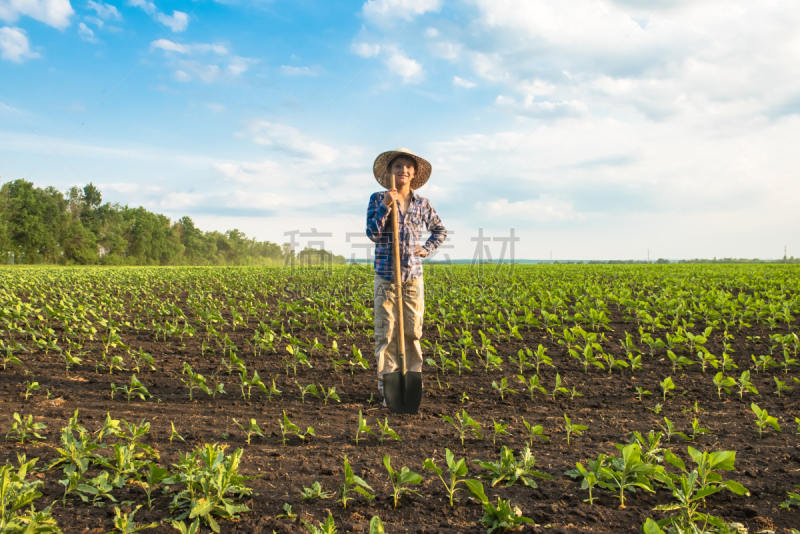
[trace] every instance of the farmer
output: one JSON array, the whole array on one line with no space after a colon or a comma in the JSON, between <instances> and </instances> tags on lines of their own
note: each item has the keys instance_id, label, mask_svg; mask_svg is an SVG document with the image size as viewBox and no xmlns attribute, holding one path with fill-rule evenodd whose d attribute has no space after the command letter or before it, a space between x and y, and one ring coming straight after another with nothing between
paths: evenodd
<instances>
[{"instance_id":1,"label":"farmer","mask_svg":"<svg viewBox=\"0 0 800 534\"><path fill-rule=\"evenodd\" d=\"M375 355L377 361L378 391L385 407L383 376L398 370L401 364L397 356L396 323L397 306L392 243L393 233L391 217L392 204L399 201L398 229L403 297L403 318L406 367L408 372L421 372L423 360L420 342L424 309L424 289L421 259L432 253L446 239L446 230L429 200L415 192L428 181L432 171L431 164L405 147L379 154L372 167L376 179L386 190L371 194L367 212L367 236L375 243L374 316ZM431 235L422 247L417 243L422 234L423 223ZM391 175L395 176L395 189L391 184Z\"/></svg>"}]
</instances>

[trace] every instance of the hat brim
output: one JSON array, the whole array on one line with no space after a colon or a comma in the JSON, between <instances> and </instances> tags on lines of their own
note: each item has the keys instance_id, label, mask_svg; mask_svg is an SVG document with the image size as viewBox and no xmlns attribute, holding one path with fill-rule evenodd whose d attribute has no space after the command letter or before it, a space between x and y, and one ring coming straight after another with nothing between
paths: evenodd
<instances>
[{"instance_id":1,"label":"hat brim","mask_svg":"<svg viewBox=\"0 0 800 534\"><path fill-rule=\"evenodd\" d=\"M423 186L428 180L432 172L432 166L427 160L409 152L395 150L382 153L376 159L373 166L373 172L375 177L379 184L383 186L387 190L391 188L391 173L388 169L388 165L395 157L402 156L412 158L417 164L415 175L410 184L411 189L416 190Z\"/></svg>"}]
</instances>

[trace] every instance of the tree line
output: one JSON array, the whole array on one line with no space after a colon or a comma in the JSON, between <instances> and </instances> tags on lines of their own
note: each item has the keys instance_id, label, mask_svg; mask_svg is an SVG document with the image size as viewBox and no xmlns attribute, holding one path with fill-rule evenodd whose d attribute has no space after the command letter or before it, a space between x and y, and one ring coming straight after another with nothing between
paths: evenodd
<instances>
[{"instance_id":1,"label":"tree line","mask_svg":"<svg viewBox=\"0 0 800 534\"><path fill-rule=\"evenodd\" d=\"M40 188L23 179L4 183L0 188L0 263L13 264L122 265L270 265L345 264L345 257L326 251L305 248L297 254L288 243L280 244L249 238L239 230L205 232L196 227L190 216L184 216L174 222L164 215L151 212L140 206L134 208L116 203L102 203L101 191L91 183L81 188L73 186L64 193L51 186Z\"/></svg>"}]
</instances>

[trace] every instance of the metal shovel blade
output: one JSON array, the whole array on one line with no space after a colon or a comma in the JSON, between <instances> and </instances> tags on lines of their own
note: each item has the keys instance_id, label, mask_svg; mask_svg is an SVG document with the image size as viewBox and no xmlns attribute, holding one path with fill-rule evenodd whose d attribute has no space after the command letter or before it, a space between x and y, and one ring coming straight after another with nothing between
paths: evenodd
<instances>
[{"instance_id":1,"label":"metal shovel blade","mask_svg":"<svg viewBox=\"0 0 800 534\"><path fill-rule=\"evenodd\" d=\"M400 414L417 414L420 405L422 396L422 381L421 372L413 372L407 371L404 376L400 370L383 375L384 385L384 396L387 406L391 413Z\"/></svg>"}]
</instances>

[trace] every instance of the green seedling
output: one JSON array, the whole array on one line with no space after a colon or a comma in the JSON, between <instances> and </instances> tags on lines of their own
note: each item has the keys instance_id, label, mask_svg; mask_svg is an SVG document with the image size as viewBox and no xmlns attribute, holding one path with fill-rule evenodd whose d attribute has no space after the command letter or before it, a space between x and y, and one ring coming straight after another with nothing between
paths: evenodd
<instances>
[{"instance_id":1,"label":"green seedling","mask_svg":"<svg viewBox=\"0 0 800 534\"><path fill-rule=\"evenodd\" d=\"M641 403L643 395L652 395L652 392L641 387L636 387L635 389L637 393L638 397L638 399Z\"/></svg>"},{"instance_id":2,"label":"green seedling","mask_svg":"<svg viewBox=\"0 0 800 534\"><path fill-rule=\"evenodd\" d=\"M471 373L473 362L468 359L466 350L461 350L461 358L456 360L457 370L459 377L465 369Z\"/></svg>"},{"instance_id":3,"label":"green seedling","mask_svg":"<svg viewBox=\"0 0 800 534\"><path fill-rule=\"evenodd\" d=\"M162 481L165 485L174 486L181 490L174 492L170 507L178 515L174 518L179 521L196 517L206 524L215 532L221 532L217 519L236 520L241 517L237 514L251 510L248 506L236 503L236 498L252 495L252 489L244 484L255 477L242 475L239 471L243 449L236 449L232 454L225 454L226 445L206 444L196 448L189 454L180 453L180 461L173 465L172 475Z\"/></svg>"},{"instance_id":4,"label":"green seedling","mask_svg":"<svg viewBox=\"0 0 800 534\"><path fill-rule=\"evenodd\" d=\"M677 369L682 371L683 367L692 365L697 362L695 362L689 359L684 356L679 356L675 355L671 350L667 350L667 355L670 360L672 364L672 372L675 373Z\"/></svg>"},{"instance_id":5,"label":"green seedling","mask_svg":"<svg viewBox=\"0 0 800 534\"><path fill-rule=\"evenodd\" d=\"M776 383L776 394L780 397L783 392L788 392L792 390L793 388L785 385L785 381L783 381L779 380L777 376L773 376L774 380Z\"/></svg>"},{"instance_id":6,"label":"green seedling","mask_svg":"<svg viewBox=\"0 0 800 534\"><path fill-rule=\"evenodd\" d=\"M493 424L494 428L492 440L493 445L496 445L496 440L497 436L503 434L508 435L507 429L508 425L506 424L499 423L493 419Z\"/></svg>"},{"instance_id":7,"label":"green seedling","mask_svg":"<svg viewBox=\"0 0 800 534\"><path fill-rule=\"evenodd\" d=\"M305 395L309 394L313 395L319 398L319 393L314 383L305 386L301 386L295 379L295 383L300 390L300 394L302 403L304 403Z\"/></svg>"},{"instance_id":8,"label":"green seedling","mask_svg":"<svg viewBox=\"0 0 800 534\"><path fill-rule=\"evenodd\" d=\"M482 505L484 509L484 515L481 520L483 524L487 529L487 534L491 534L495 530L505 531L510 530L517 530L525 524L535 522L531 519L523 516L519 507L512 507L510 500L503 500L498 496L497 505L491 504L485 494L482 483L478 480L466 480L465 482L470 492Z\"/></svg>"},{"instance_id":9,"label":"green seedling","mask_svg":"<svg viewBox=\"0 0 800 534\"><path fill-rule=\"evenodd\" d=\"M382 521L379 516L373 516L370 521L369 526L369 530L368 534L386 534Z\"/></svg>"},{"instance_id":10,"label":"green seedling","mask_svg":"<svg viewBox=\"0 0 800 534\"><path fill-rule=\"evenodd\" d=\"M538 376L540 368L540 365L543 364L553 367L552 359L548 356L546 354L547 349L540 344L539 344L536 352L532 356L526 347L526 351L529 357L532 357L535 363L536 373Z\"/></svg>"},{"instance_id":11,"label":"green seedling","mask_svg":"<svg viewBox=\"0 0 800 534\"><path fill-rule=\"evenodd\" d=\"M373 490L364 480L354 474L345 454L344 459L344 482L340 487L338 492L339 498L338 502L342 503L343 508L346 508L346 504L348 500L352 500L351 493L356 492L361 494L369 501L374 500L374 495L368 492Z\"/></svg>"},{"instance_id":12,"label":"green seedling","mask_svg":"<svg viewBox=\"0 0 800 534\"><path fill-rule=\"evenodd\" d=\"M381 433L379 437L379 441L383 446L383 441L387 436L390 437L396 441L403 441L399 436L394 430L389 427L388 421L388 417L385 417L383 424L379 419L375 418L380 429Z\"/></svg>"},{"instance_id":13,"label":"green seedling","mask_svg":"<svg viewBox=\"0 0 800 534\"><path fill-rule=\"evenodd\" d=\"M152 371L156 372L157 370L154 359L151 354L146 352L140 347L138 352L131 352L130 355L133 365L132 369L139 373L141 367L143 363L147 365L150 369Z\"/></svg>"},{"instance_id":14,"label":"green seedling","mask_svg":"<svg viewBox=\"0 0 800 534\"><path fill-rule=\"evenodd\" d=\"M478 423L467 414L466 410L462 409L461 414L456 414L457 424L454 419L448 416L442 415L443 420L451 424L457 432L460 438L462 446L464 445L464 440L468 432L472 432L477 439L483 439L483 435L479 432L481 428L480 424Z\"/></svg>"},{"instance_id":15,"label":"green seedling","mask_svg":"<svg viewBox=\"0 0 800 534\"><path fill-rule=\"evenodd\" d=\"M697 352L697 361L701 366L701 370L704 374L708 364L716 369L719 367L719 362L717 358L705 349Z\"/></svg>"},{"instance_id":16,"label":"green seedling","mask_svg":"<svg viewBox=\"0 0 800 534\"><path fill-rule=\"evenodd\" d=\"M286 502L283 507L284 513L276 515L276 519L286 518L292 521L296 521L298 519L298 515L292 511L292 506Z\"/></svg>"},{"instance_id":17,"label":"green seedling","mask_svg":"<svg viewBox=\"0 0 800 534\"><path fill-rule=\"evenodd\" d=\"M566 470L565 474L574 478L582 477L581 489L589 491L588 499L584 499L584 502L589 502L590 506L593 505L594 498L592 494L592 489L602 481L604 482L604 476L601 471L606 465L609 460L609 457L601 453L596 460L587 459L587 465L585 468L581 462L576 463L576 469L567 471Z\"/></svg>"},{"instance_id":18,"label":"green seedling","mask_svg":"<svg viewBox=\"0 0 800 534\"><path fill-rule=\"evenodd\" d=\"M705 527L712 526L720 528L726 526L721 518L698 512L698 508L703 504L705 498L723 489L727 489L738 495L749 495L748 489L733 480L724 480L719 471L734 470L735 451L700 452L688 446L688 452L698 466L689 473L683 461L667 450L664 457L669 464L681 470L682 474L672 474L662 470L655 470L653 477L672 491L677 503L657 506L657 510L678 512L679 513L657 522L649 520L650 530L645 529L646 533L658 532L659 527L669 527L679 532L709 532Z\"/></svg>"},{"instance_id":19,"label":"green seedling","mask_svg":"<svg viewBox=\"0 0 800 534\"><path fill-rule=\"evenodd\" d=\"M533 488L538 488L537 484L529 477L536 477L549 480L553 480L551 476L541 472L534 470L535 463L535 459L527 445L521 454L518 462L514 457L513 450L504 446L500 452L500 462L485 462L477 460L472 460L483 468L488 470L489 474L481 476L492 480L492 487L503 481L507 487L512 485L519 480L526 486Z\"/></svg>"},{"instance_id":20,"label":"green seedling","mask_svg":"<svg viewBox=\"0 0 800 534\"><path fill-rule=\"evenodd\" d=\"M767 425L771 426L776 431L781 433L781 430L777 418L769 415L766 409L759 408L755 403L751 403L751 409L755 414L757 418L755 421L758 429L759 437L763 439L763 434Z\"/></svg>"},{"instance_id":21,"label":"green seedling","mask_svg":"<svg viewBox=\"0 0 800 534\"><path fill-rule=\"evenodd\" d=\"M412 490L407 486L411 484L418 485L422 483L422 476L411 471L404 465L400 471L394 471L390 464L390 456L386 454L383 458L383 463L388 473L392 487L392 493L394 501L394 508L397 508L398 503L403 494L412 494L420 496L419 492Z\"/></svg>"},{"instance_id":22,"label":"green seedling","mask_svg":"<svg viewBox=\"0 0 800 534\"><path fill-rule=\"evenodd\" d=\"M529 363L529 359L533 354L531 350L526 347L525 349L518 349L517 358L516 359L513 355L509 356L509 362L517 366L519 370L519 374L523 374L526 368L529 368L533 366L533 364ZM526 350L528 354L526 357Z\"/></svg>"},{"instance_id":23,"label":"green seedling","mask_svg":"<svg viewBox=\"0 0 800 534\"><path fill-rule=\"evenodd\" d=\"M115 388L112 383L112 392L116 389L122 391L126 394L127 402L130 402L132 397L137 396L144 401L152 396L144 385L140 382L134 373L131 377L130 385L126 385L120 388Z\"/></svg>"},{"instance_id":24,"label":"green seedling","mask_svg":"<svg viewBox=\"0 0 800 534\"><path fill-rule=\"evenodd\" d=\"M268 388L266 385L262 384L259 386L263 393L267 394L267 401L271 401L273 397L277 395L280 396L282 391L277 389L275 384L275 380L273 379L270 386Z\"/></svg>"},{"instance_id":25,"label":"green seedling","mask_svg":"<svg viewBox=\"0 0 800 534\"><path fill-rule=\"evenodd\" d=\"M157 527L160 524L157 522L153 522L147 525L137 525L134 519L134 515L141 507L141 505L136 507L136 509L127 514L124 514L119 507L115 507L115 515L113 519L113 523L116 531L118 531L122 534L133 534L140 531Z\"/></svg>"},{"instance_id":26,"label":"green seedling","mask_svg":"<svg viewBox=\"0 0 800 534\"><path fill-rule=\"evenodd\" d=\"M529 446L532 447L534 438L539 437L545 441L549 441L549 437L543 434L543 427L540 425L532 425L526 422L523 417L522 421L528 433Z\"/></svg>"},{"instance_id":27,"label":"green seedling","mask_svg":"<svg viewBox=\"0 0 800 534\"><path fill-rule=\"evenodd\" d=\"M660 382L660 386L662 390L663 396L663 400L665 403L667 394L669 393L672 395L671 391L675 389L675 386L671 378L672 377L667 377L662 381Z\"/></svg>"},{"instance_id":28,"label":"green seedling","mask_svg":"<svg viewBox=\"0 0 800 534\"><path fill-rule=\"evenodd\" d=\"M731 377L724 377L723 372L719 371L714 377L713 382L718 392L718 398L722 399L721 398L721 392L724 390L729 396L731 393L731 388L736 385L736 381Z\"/></svg>"},{"instance_id":29,"label":"green seedling","mask_svg":"<svg viewBox=\"0 0 800 534\"><path fill-rule=\"evenodd\" d=\"M103 471L97 476L87 480L82 480L77 484L75 488L83 502L91 502L93 506L98 506L102 507L104 498L116 502L116 498L111 493L115 488L109 480L109 472Z\"/></svg>"},{"instance_id":30,"label":"green seedling","mask_svg":"<svg viewBox=\"0 0 800 534\"><path fill-rule=\"evenodd\" d=\"M504 394L507 392L515 394L519 392L508 387L507 378L503 377L499 385L498 385L496 381L493 381L492 384L493 389L497 390L501 397L501 400L504 400Z\"/></svg>"},{"instance_id":31,"label":"green seedling","mask_svg":"<svg viewBox=\"0 0 800 534\"><path fill-rule=\"evenodd\" d=\"M370 426L367 425L367 421L363 416L361 410L359 412L357 423L357 428L355 438L356 445L358 445L359 438L362 433L375 435Z\"/></svg>"},{"instance_id":32,"label":"green seedling","mask_svg":"<svg viewBox=\"0 0 800 534\"><path fill-rule=\"evenodd\" d=\"M326 390L323 385L319 383L320 389L323 395L324 402L325 406L329 400L334 400L337 402L342 402L336 391L336 387L332 386Z\"/></svg>"},{"instance_id":33,"label":"green seedling","mask_svg":"<svg viewBox=\"0 0 800 534\"><path fill-rule=\"evenodd\" d=\"M666 436L668 442L671 441L671 437L674 435L678 436L687 441L691 441L691 439L685 434L676 431L674 425L671 420L666 417L664 418L665 426L659 425L664 432Z\"/></svg>"},{"instance_id":34,"label":"green seedling","mask_svg":"<svg viewBox=\"0 0 800 534\"><path fill-rule=\"evenodd\" d=\"M555 398L557 394L569 395L571 393L566 388L561 386L562 381L561 380L560 374L557 373L555 384L552 393L548 394L550 395L555 403Z\"/></svg>"},{"instance_id":35,"label":"green seedling","mask_svg":"<svg viewBox=\"0 0 800 534\"><path fill-rule=\"evenodd\" d=\"M264 437L263 431L262 431L254 418L251 418L247 427L246 428L233 417L233 422L245 433L246 437L246 443L250 446L252 435L256 435L260 437Z\"/></svg>"},{"instance_id":36,"label":"green seedling","mask_svg":"<svg viewBox=\"0 0 800 534\"><path fill-rule=\"evenodd\" d=\"M148 470L144 476L144 483L143 485L147 496L148 508L152 510L152 502L151 493L168 475L168 469L160 467L151 461L148 465Z\"/></svg>"},{"instance_id":37,"label":"green seedling","mask_svg":"<svg viewBox=\"0 0 800 534\"><path fill-rule=\"evenodd\" d=\"M31 396L33 391L37 391L40 390L40 386L38 382L33 381L35 382L26 381L26 390L24 396L25 400L26 400Z\"/></svg>"},{"instance_id":38,"label":"green seedling","mask_svg":"<svg viewBox=\"0 0 800 534\"><path fill-rule=\"evenodd\" d=\"M445 453L449 477L449 483L443 476L443 470L439 468L435 465L434 460L429 458L424 460L424 468L435 472L444 485L450 499L450 507L454 506L454 494L462 489L457 488L458 484L465 482L464 478L468 472L468 468L464 458L455 461L454 456L450 450L446 448Z\"/></svg>"},{"instance_id":39,"label":"green seedling","mask_svg":"<svg viewBox=\"0 0 800 534\"><path fill-rule=\"evenodd\" d=\"M179 434L175 428L174 423L175 422L171 422L171 434L169 438L170 443L172 443L173 439L176 438L180 439L183 443L186 440Z\"/></svg>"},{"instance_id":40,"label":"green seedling","mask_svg":"<svg viewBox=\"0 0 800 534\"><path fill-rule=\"evenodd\" d=\"M351 375L353 374L356 366L358 366L365 370L369 368L369 363L363 356L360 350L354 344L352 347L352 358L347 362L350 366Z\"/></svg>"},{"instance_id":41,"label":"green seedling","mask_svg":"<svg viewBox=\"0 0 800 534\"><path fill-rule=\"evenodd\" d=\"M69 350L61 352L61 358L65 361L66 371L68 375L70 369L74 366L80 366L83 360L77 357L72 356L71 352Z\"/></svg>"},{"instance_id":42,"label":"green seedling","mask_svg":"<svg viewBox=\"0 0 800 534\"><path fill-rule=\"evenodd\" d=\"M737 382L739 389L740 394L740 398L743 398L743 392L746 390L754 394L759 395L758 391L755 387L750 380L750 371L744 371L741 376Z\"/></svg>"},{"instance_id":43,"label":"green seedling","mask_svg":"<svg viewBox=\"0 0 800 534\"><path fill-rule=\"evenodd\" d=\"M647 409L654 412L656 415L660 414L663 407L664 406L660 403L657 403L654 407L650 408L651 407L646 407L646 409Z\"/></svg>"},{"instance_id":44,"label":"green seedling","mask_svg":"<svg viewBox=\"0 0 800 534\"><path fill-rule=\"evenodd\" d=\"M704 408L699 407L699 401L695 400L694 404L690 406L682 408L681 410L684 414L692 412L698 414L706 410L702 409Z\"/></svg>"},{"instance_id":45,"label":"green seedling","mask_svg":"<svg viewBox=\"0 0 800 534\"><path fill-rule=\"evenodd\" d=\"M313 499L327 499L333 496L335 492L327 492L323 490L321 484L317 481L313 481L311 488L303 487L299 495L301 499L305 501Z\"/></svg>"},{"instance_id":46,"label":"green seedling","mask_svg":"<svg viewBox=\"0 0 800 534\"><path fill-rule=\"evenodd\" d=\"M300 438L304 442L308 439L307 436L314 435L314 431L313 427L309 426L305 433L301 432L299 427L298 427L290 421L284 409L283 411L283 420L279 422L282 435L282 444L285 446L288 440L287 435L289 434L293 434Z\"/></svg>"},{"instance_id":47,"label":"green seedling","mask_svg":"<svg viewBox=\"0 0 800 534\"><path fill-rule=\"evenodd\" d=\"M338 530L337 530L333 516L329 513L325 521L323 522L319 522L317 527L302 519L300 520L310 534L337 534Z\"/></svg>"},{"instance_id":48,"label":"green seedling","mask_svg":"<svg viewBox=\"0 0 800 534\"><path fill-rule=\"evenodd\" d=\"M35 423L33 420L33 415L28 415L26 419L20 417L18 413L15 412L13 416L14 421L9 432L5 435L6 441L10 435L14 434L16 439L22 444L31 437L42 440L45 438L37 432L47 429L47 427L42 423Z\"/></svg>"},{"instance_id":49,"label":"green seedling","mask_svg":"<svg viewBox=\"0 0 800 534\"><path fill-rule=\"evenodd\" d=\"M698 419L695 416L692 426L692 432L691 441L695 441L698 434L709 434L713 433L709 430L700 427Z\"/></svg>"},{"instance_id":50,"label":"green seedling","mask_svg":"<svg viewBox=\"0 0 800 534\"><path fill-rule=\"evenodd\" d=\"M780 508L786 510L790 510L792 506L796 507L800 507L800 494L787 491L788 499L784 501L779 504ZM794 529L790 534L794 534L798 530ZM800 486L795 485L795 488L799 488Z\"/></svg>"},{"instance_id":51,"label":"green seedling","mask_svg":"<svg viewBox=\"0 0 800 534\"><path fill-rule=\"evenodd\" d=\"M724 351L722 355L722 360L720 361L720 365L724 371L729 371L733 369L738 369L738 365L736 365L731 355Z\"/></svg>"},{"instance_id":52,"label":"green seedling","mask_svg":"<svg viewBox=\"0 0 800 534\"><path fill-rule=\"evenodd\" d=\"M461 403L463 404L467 401L469 400L469 396L467 394L465 390L463 393L462 391Z\"/></svg>"},{"instance_id":53,"label":"green seedling","mask_svg":"<svg viewBox=\"0 0 800 534\"><path fill-rule=\"evenodd\" d=\"M564 414L565 423L564 427L566 434L566 438L564 438L570 445L570 436L573 434L578 436L582 435L583 431L588 430L587 426L575 424L573 425L570 420L566 414Z\"/></svg>"},{"instance_id":54,"label":"green seedling","mask_svg":"<svg viewBox=\"0 0 800 534\"><path fill-rule=\"evenodd\" d=\"M751 355L751 359L754 363L754 367L757 373L759 372L759 367L761 367L761 371L766 372L768 367L778 367L779 365L772 357L771 355L760 355L757 359L755 355Z\"/></svg>"},{"instance_id":55,"label":"green seedling","mask_svg":"<svg viewBox=\"0 0 800 534\"><path fill-rule=\"evenodd\" d=\"M609 466L601 468L601 473L607 481L602 483L603 487L613 490L619 490L620 508L625 508L624 499L624 494L626 490L635 492L635 488L640 488L651 493L655 491L649 478L659 469L648 464L642 460L640 446L634 442L623 448L621 458L612 458Z\"/></svg>"},{"instance_id":56,"label":"green seedling","mask_svg":"<svg viewBox=\"0 0 800 534\"><path fill-rule=\"evenodd\" d=\"M547 396L547 392L545 388L541 386L540 381L538 374L527 379L522 375L517 375L517 379L526 387L530 396L531 400L534 400L535 394L537 391Z\"/></svg>"}]
</instances>

